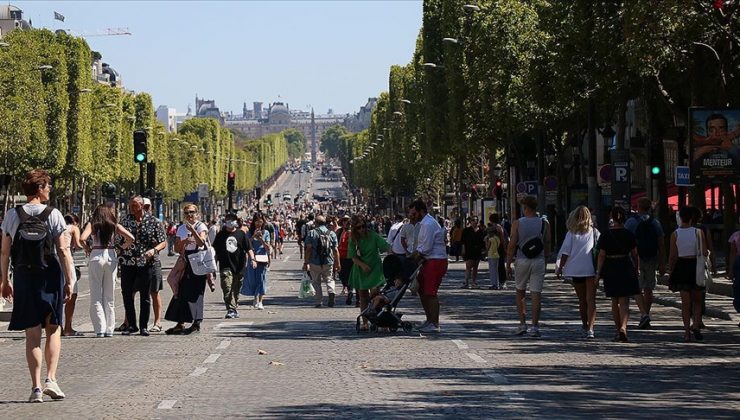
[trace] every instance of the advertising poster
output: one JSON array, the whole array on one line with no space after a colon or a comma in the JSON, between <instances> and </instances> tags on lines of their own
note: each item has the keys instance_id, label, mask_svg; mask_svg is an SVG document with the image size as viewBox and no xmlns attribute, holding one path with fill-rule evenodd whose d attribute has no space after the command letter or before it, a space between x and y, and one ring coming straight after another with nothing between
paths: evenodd
<instances>
[{"instance_id":1,"label":"advertising poster","mask_svg":"<svg viewBox=\"0 0 740 420\"><path fill-rule=\"evenodd\" d=\"M721 178L725 179L729 178L734 182L740 181L740 109L723 109L689 108L689 127L690 139L689 154L691 165L690 170L692 178L697 182L702 178L708 179Z\"/></svg>"}]
</instances>

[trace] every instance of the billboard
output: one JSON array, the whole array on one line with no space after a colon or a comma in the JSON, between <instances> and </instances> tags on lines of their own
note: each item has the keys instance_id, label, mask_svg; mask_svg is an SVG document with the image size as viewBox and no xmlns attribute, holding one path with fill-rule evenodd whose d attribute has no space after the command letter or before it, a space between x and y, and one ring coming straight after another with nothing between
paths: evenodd
<instances>
[{"instance_id":1,"label":"billboard","mask_svg":"<svg viewBox=\"0 0 740 420\"><path fill-rule=\"evenodd\" d=\"M740 109L689 108L689 145L690 173L696 184L702 178L711 180L716 178L729 179L733 182L738 182L740 178Z\"/></svg>"}]
</instances>

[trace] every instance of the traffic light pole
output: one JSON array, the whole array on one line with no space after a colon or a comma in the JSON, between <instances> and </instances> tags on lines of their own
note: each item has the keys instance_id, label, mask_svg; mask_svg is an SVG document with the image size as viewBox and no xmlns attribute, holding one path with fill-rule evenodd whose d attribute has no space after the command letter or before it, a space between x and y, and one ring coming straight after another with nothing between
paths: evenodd
<instances>
[{"instance_id":1,"label":"traffic light pole","mask_svg":"<svg viewBox=\"0 0 740 420\"><path fill-rule=\"evenodd\" d=\"M140 162L139 165L140 172L139 177L139 195L143 196L145 187L144 183L145 171L145 167L146 163L144 162Z\"/></svg>"}]
</instances>

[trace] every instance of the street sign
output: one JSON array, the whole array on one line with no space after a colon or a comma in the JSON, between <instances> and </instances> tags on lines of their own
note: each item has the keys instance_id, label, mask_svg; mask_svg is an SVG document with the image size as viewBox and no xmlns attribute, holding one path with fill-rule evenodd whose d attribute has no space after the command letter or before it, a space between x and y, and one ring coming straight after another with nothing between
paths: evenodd
<instances>
[{"instance_id":1,"label":"street sign","mask_svg":"<svg viewBox=\"0 0 740 420\"><path fill-rule=\"evenodd\" d=\"M675 186L694 186L691 182L690 174L690 170L688 166L677 166L675 172Z\"/></svg>"},{"instance_id":2,"label":"street sign","mask_svg":"<svg viewBox=\"0 0 740 420\"><path fill-rule=\"evenodd\" d=\"M209 185L206 183L205 183L198 184L197 192L198 194L198 199L200 200L209 198Z\"/></svg>"},{"instance_id":3,"label":"street sign","mask_svg":"<svg viewBox=\"0 0 740 420\"><path fill-rule=\"evenodd\" d=\"M544 182L545 190L548 191L557 191L558 187L558 181L557 177L553 176L549 176L545 178Z\"/></svg>"},{"instance_id":4,"label":"street sign","mask_svg":"<svg viewBox=\"0 0 740 420\"><path fill-rule=\"evenodd\" d=\"M598 171L598 185L604 185L611 184L612 180L612 171L613 169L611 164L605 164L599 166Z\"/></svg>"},{"instance_id":5,"label":"street sign","mask_svg":"<svg viewBox=\"0 0 740 420\"><path fill-rule=\"evenodd\" d=\"M78 206L73 206L72 209L72 213L76 214L80 212L80 207Z\"/></svg>"}]
</instances>

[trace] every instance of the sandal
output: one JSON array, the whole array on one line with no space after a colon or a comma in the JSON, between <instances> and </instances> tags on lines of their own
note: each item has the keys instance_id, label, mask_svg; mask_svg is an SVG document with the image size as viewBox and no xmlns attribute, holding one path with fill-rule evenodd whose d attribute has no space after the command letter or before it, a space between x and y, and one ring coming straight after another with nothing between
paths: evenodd
<instances>
[{"instance_id":1,"label":"sandal","mask_svg":"<svg viewBox=\"0 0 740 420\"><path fill-rule=\"evenodd\" d=\"M152 332L161 332L162 330L162 328L160 324L155 324L147 331Z\"/></svg>"},{"instance_id":2,"label":"sandal","mask_svg":"<svg viewBox=\"0 0 740 420\"><path fill-rule=\"evenodd\" d=\"M81 332L75 330L71 330L71 332L67 333L63 332L62 335L62 336L67 337L80 337L85 335Z\"/></svg>"}]
</instances>

